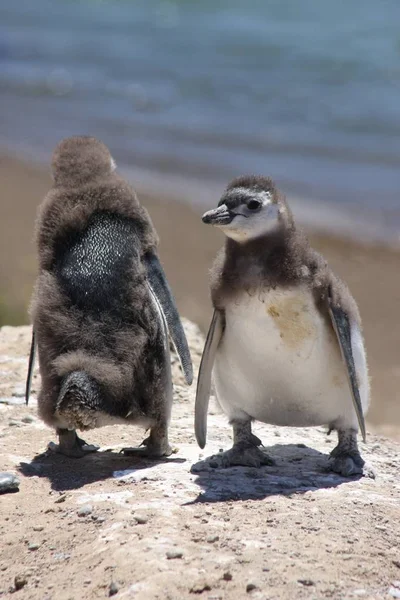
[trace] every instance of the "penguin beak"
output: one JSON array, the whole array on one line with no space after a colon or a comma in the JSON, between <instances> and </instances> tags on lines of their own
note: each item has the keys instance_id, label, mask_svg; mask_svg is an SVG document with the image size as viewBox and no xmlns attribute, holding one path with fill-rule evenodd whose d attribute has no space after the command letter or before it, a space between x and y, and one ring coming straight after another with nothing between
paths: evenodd
<instances>
[{"instance_id":1,"label":"penguin beak","mask_svg":"<svg viewBox=\"0 0 400 600\"><path fill-rule=\"evenodd\" d=\"M206 212L202 217L202 221L207 224L210 224L218 226L230 224L233 219L236 213L231 212L225 204L223 204L217 208Z\"/></svg>"}]
</instances>

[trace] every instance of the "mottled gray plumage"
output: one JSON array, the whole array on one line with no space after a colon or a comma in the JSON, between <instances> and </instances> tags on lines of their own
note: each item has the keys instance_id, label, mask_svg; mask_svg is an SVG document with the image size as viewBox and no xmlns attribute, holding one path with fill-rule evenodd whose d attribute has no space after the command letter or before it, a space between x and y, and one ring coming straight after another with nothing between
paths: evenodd
<instances>
[{"instance_id":1,"label":"mottled gray plumage","mask_svg":"<svg viewBox=\"0 0 400 600\"><path fill-rule=\"evenodd\" d=\"M251 419L278 424L298 426L324 424L339 432L339 445L333 453L335 469L346 475L361 472L363 463L358 453L356 437L357 425L365 438L364 414L369 403L369 384L358 308L346 285L333 273L322 256L311 248L305 235L297 226L285 198L268 177L239 177L228 186L216 208L204 214L203 221L221 227L227 237L224 246L217 256L211 272L211 295L215 311L203 355L198 382L195 423L196 436L200 446L204 447L206 436L206 415L213 369L217 399L230 419L234 430L234 448L220 457L223 464L257 464L268 463L269 458L257 448L259 440L251 434Z\"/></svg>"},{"instance_id":2,"label":"mottled gray plumage","mask_svg":"<svg viewBox=\"0 0 400 600\"><path fill-rule=\"evenodd\" d=\"M85 430L114 422L139 424L152 429L144 450L151 454L161 455L170 453L167 432L172 400L172 388L169 355L168 329L177 348L187 381L191 384L192 372L189 350L175 304L157 255L158 238L147 212L139 203L134 190L114 171L115 167L107 147L95 138L73 137L62 141L54 152L52 167L54 184L39 210L36 238L39 258L39 271L31 308L34 336L32 348L37 345L42 383L38 398L39 414L47 424L56 428L60 439L58 450L77 457L90 449L76 436L75 429ZM27 385L27 398L29 394L29 371Z\"/></svg>"}]
</instances>

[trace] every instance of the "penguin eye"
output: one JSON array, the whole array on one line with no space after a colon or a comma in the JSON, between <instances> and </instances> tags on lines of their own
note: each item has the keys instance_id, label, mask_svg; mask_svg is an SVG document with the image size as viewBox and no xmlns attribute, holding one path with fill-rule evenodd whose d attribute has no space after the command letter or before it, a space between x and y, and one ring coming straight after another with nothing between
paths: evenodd
<instances>
[{"instance_id":1,"label":"penguin eye","mask_svg":"<svg viewBox=\"0 0 400 600\"><path fill-rule=\"evenodd\" d=\"M253 199L248 202L247 206L249 210L254 211L259 210L261 206L261 202L257 200Z\"/></svg>"}]
</instances>

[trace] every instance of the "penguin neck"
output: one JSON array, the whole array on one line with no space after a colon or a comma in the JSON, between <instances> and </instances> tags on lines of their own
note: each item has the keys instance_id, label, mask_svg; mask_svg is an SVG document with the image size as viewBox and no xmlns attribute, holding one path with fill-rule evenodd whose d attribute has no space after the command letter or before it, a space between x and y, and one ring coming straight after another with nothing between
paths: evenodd
<instances>
[{"instance_id":1,"label":"penguin neck","mask_svg":"<svg viewBox=\"0 0 400 600\"><path fill-rule=\"evenodd\" d=\"M241 242L236 241L231 238L226 238L225 247L227 256L244 259L248 258L252 262L260 260L264 263L270 256L278 254L281 255L289 255L294 251L293 244L294 240L298 237L298 233L293 222L289 224L281 225L278 230Z\"/></svg>"},{"instance_id":2,"label":"penguin neck","mask_svg":"<svg viewBox=\"0 0 400 600\"><path fill-rule=\"evenodd\" d=\"M239 243L229 239L226 240L224 265L221 272L223 281L222 288L228 287L231 291L243 289L257 289L261 287L291 286L296 284L299 280L301 269L307 254L308 242L301 230L297 230L293 223L288 227L284 227L273 234L264 235L244 243Z\"/></svg>"}]
</instances>

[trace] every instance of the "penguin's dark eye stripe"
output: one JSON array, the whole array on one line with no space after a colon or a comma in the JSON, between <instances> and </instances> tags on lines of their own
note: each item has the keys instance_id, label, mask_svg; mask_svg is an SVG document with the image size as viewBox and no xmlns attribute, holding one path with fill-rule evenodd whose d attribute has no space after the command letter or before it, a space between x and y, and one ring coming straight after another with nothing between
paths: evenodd
<instances>
[{"instance_id":1,"label":"penguin's dark eye stripe","mask_svg":"<svg viewBox=\"0 0 400 600\"><path fill-rule=\"evenodd\" d=\"M250 200L247 205L248 209L253 211L258 210L261 206L261 202L257 200L253 199L254 200Z\"/></svg>"}]
</instances>

